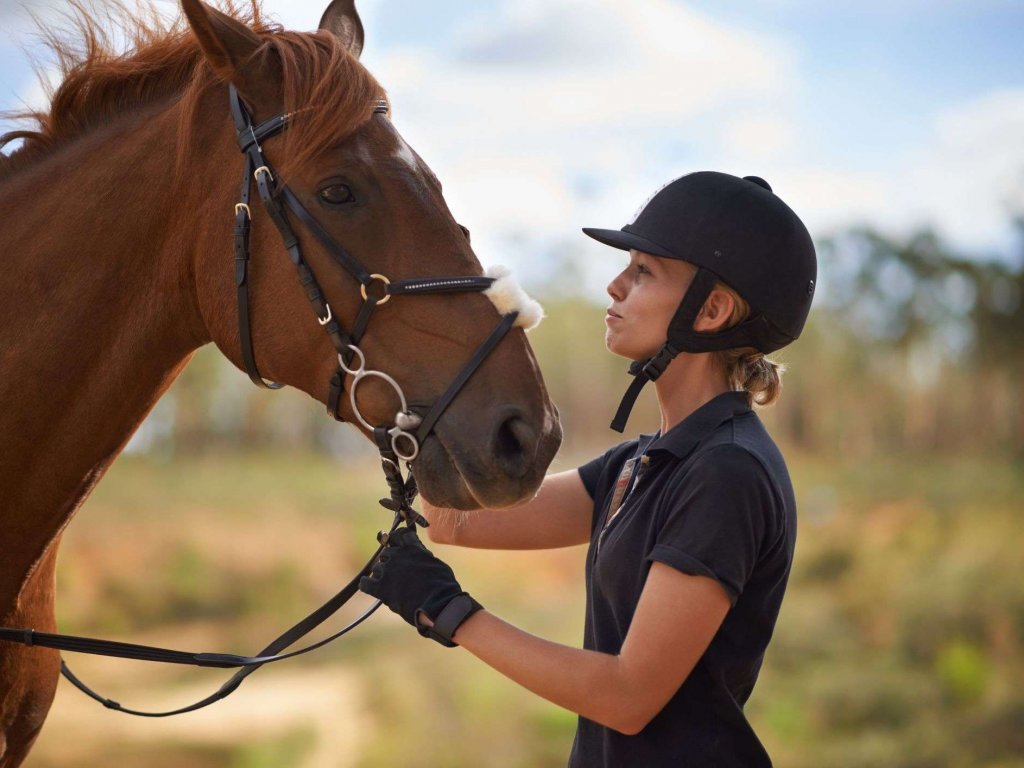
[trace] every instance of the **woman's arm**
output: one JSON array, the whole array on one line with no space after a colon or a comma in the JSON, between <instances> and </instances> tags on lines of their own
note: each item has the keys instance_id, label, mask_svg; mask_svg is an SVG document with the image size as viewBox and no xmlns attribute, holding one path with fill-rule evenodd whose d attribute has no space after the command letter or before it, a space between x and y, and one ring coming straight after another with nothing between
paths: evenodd
<instances>
[{"instance_id":1,"label":"woman's arm","mask_svg":"<svg viewBox=\"0 0 1024 768\"><path fill-rule=\"evenodd\" d=\"M621 651L617 656L560 645L523 632L482 609L458 627L454 640L497 671L535 693L556 704L624 734L637 734L668 703L706 650L731 605L723 587L712 578L685 574L663 563L654 562Z\"/></svg>"},{"instance_id":2,"label":"woman's arm","mask_svg":"<svg viewBox=\"0 0 1024 768\"><path fill-rule=\"evenodd\" d=\"M427 529L430 541L474 548L519 550L563 547L587 543L590 538L593 503L576 469L549 475L545 478L537 494L530 500L518 506L501 510L486 509L468 512L438 508L423 500L422 511L431 524Z\"/></svg>"}]
</instances>

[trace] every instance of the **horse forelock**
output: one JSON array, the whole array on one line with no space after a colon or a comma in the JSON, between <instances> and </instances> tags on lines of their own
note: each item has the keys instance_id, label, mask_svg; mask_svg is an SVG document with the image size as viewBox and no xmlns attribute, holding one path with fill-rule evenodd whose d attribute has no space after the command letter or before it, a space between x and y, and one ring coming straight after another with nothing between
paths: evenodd
<instances>
[{"instance_id":1,"label":"horse forelock","mask_svg":"<svg viewBox=\"0 0 1024 768\"><path fill-rule=\"evenodd\" d=\"M363 66L351 56L336 37L329 32L305 33L283 31L266 37L265 43L275 54L281 65L284 112L295 114L283 136L281 166L285 169L302 169L323 152L343 141L371 118L380 100L386 98L383 88Z\"/></svg>"},{"instance_id":2,"label":"horse forelock","mask_svg":"<svg viewBox=\"0 0 1024 768\"><path fill-rule=\"evenodd\" d=\"M181 106L181 117L177 142L179 162L192 151L194 130L204 94L220 81L202 54L198 41L181 18L169 22L154 11L140 15L117 0L104 0L104 12L100 15L83 0L70 0L70 30L56 31L41 28L41 36L58 64L60 82L54 87L43 81L50 100L46 109L8 112L3 116L28 123L26 127L0 135L0 147L20 138L23 145L8 155L0 155L0 179L93 131L144 108L164 102ZM341 142L372 116L375 105L385 95L381 86L333 35L326 32L308 33L291 32L264 20L258 0L253 0L245 13L239 10L232 0L222 0L221 9L257 32L264 39L264 49L274 52L280 64L282 97L285 112L297 113L289 130L283 133L280 164L299 169L329 147ZM128 44L119 50L114 37L124 39Z\"/></svg>"}]
</instances>

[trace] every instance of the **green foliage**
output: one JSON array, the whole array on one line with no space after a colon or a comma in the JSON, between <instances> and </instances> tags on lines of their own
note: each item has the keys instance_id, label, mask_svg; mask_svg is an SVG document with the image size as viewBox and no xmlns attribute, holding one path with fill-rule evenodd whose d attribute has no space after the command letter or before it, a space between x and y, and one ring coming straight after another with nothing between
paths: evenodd
<instances>
[{"instance_id":1,"label":"green foliage","mask_svg":"<svg viewBox=\"0 0 1024 768\"><path fill-rule=\"evenodd\" d=\"M956 640L944 646L940 651L935 662L935 669L945 692L953 701L964 704L975 703L982 698L988 686L991 673L991 667L983 651L974 643L964 640Z\"/></svg>"},{"instance_id":2,"label":"green foliage","mask_svg":"<svg viewBox=\"0 0 1024 768\"><path fill-rule=\"evenodd\" d=\"M281 738L269 741L260 741L240 746L232 757L228 768L280 768L284 766L298 766L302 764L303 758L309 751L314 734L307 730L298 730Z\"/></svg>"}]
</instances>

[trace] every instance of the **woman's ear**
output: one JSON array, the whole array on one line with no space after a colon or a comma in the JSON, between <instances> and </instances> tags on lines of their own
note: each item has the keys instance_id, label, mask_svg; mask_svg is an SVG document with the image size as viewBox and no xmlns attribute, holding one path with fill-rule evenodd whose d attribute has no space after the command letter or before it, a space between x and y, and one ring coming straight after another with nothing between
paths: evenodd
<instances>
[{"instance_id":1,"label":"woman's ear","mask_svg":"<svg viewBox=\"0 0 1024 768\"><path fill-rule=\"evenodd\" d=\"M736 310L736 302L734 298L729 292L719 289L714 289L709 295L694 322L694 330L700 332L715 332L724 330L729 327L729 322Z\"/></svg>"}]
</instances>

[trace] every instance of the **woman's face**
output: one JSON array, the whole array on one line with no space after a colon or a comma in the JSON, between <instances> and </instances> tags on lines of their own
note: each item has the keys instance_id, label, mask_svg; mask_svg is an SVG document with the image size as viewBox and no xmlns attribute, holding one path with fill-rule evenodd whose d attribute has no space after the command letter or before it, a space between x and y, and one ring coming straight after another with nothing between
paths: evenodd
<instances>
[{"instance_id":1,"label":"woman's face","mask_svg":"<svg viewBox=\"0 0 1024 768\"><path fill-rule=\"evenodd\" d=\"M614 354L633 360L640 360L654 356L666 341L668 326L696 272L696 267L684 261L658 257L631 249L627 267L611 281L606 290L613 300L606 313L606 347Z\"/></svg>"}]
</instances>

